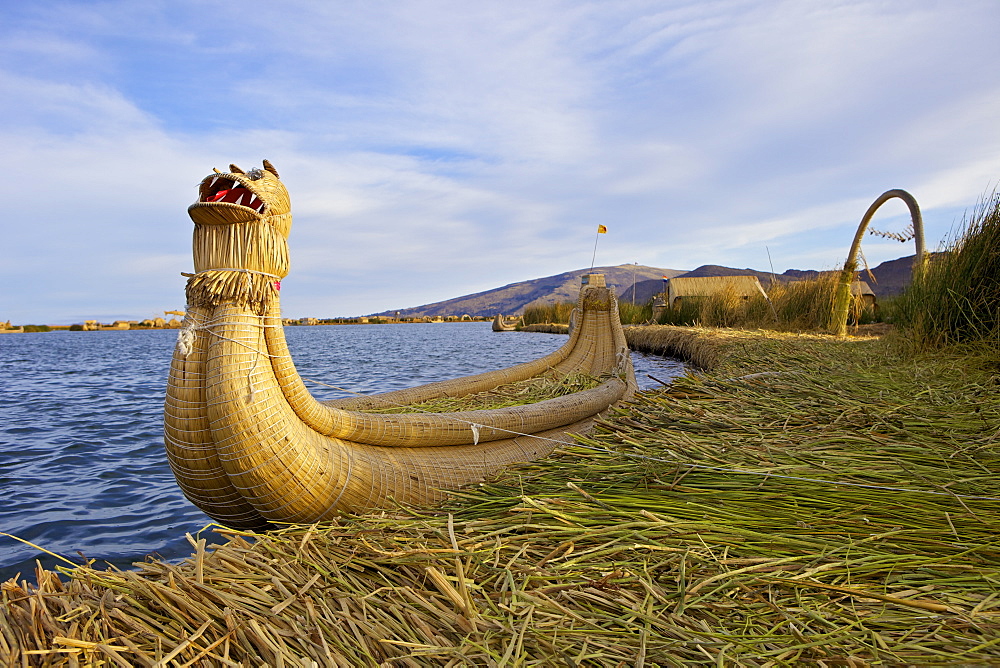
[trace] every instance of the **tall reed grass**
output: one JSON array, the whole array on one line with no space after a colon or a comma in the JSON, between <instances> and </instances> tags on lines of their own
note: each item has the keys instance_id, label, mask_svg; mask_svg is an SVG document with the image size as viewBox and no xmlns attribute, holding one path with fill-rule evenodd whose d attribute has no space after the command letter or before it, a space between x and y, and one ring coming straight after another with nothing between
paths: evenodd
<instances>
[{"instance_id":1,"label":"tall reed grass","mask_svg":"<svg viewBox=\"0 0 1000 668\"><path fill-rule=\"evenodd\" d=\"M576 305L575 300L552 304L542 304L528 305L525 309L521 325L524 326L540 324L568 324L572 312ZM653 315L652 303L637 305L626 302L619 302L618 306L621 324L639 324L651 322Z\"/></svg>"},{"instance_id":2,"label":"tall reed grass","mask_svg":"<svg viewBox=\"0 0 1000 668\"><path fill-rule=\"evenodd\" d=\"M836 284L836 275L832 273L813 280L772 283L766 290L767 296L760 294L746 298L730 288L710 296L682 299L675 308L669 308L659 315L655 323L668 325L765 329L784 331L818 331L828 327ZM531 304L526 307L522 320L522 326L541 324L568 324L575 302L568 301L554 304ZM633 325L654 322L653 302L637 305L621 301L618 306L622 324ZM859 297L851 297L848 321L852 324L863 324L877 319L877 313Z\"/></svg>"},{"instance_id":3,"label":"tall reed grass","mask_svg":"<svg viewBox=\"0 0 1000 668\"><path fill-rule=\"evenodd\" d=\"M626 325L647 323L651 321L653 316L653 310L651 302L644 304L633 304L629 302L619 302L619 313L621 323Z\"/></svg>"},{"instance_id":4,"label":"tall reed grass","mask_svg":"<svg viewBox=\"0 0 1000 668\"><path fill-rule=\"evenodd\" d=\"M911 285L894 303L892 320L920 348L934 348L952 344L982 341L996 342L1000 335L1000 193L995 192L978 204L963 221L954 239L946 244L945 252L936 255L916 271Z\"/></svg>"},{"instance_id":5,"label":"tall reed grass","mask_svg":"<svg viewBox=\"0 0 1000 668\"><path fill-rule=\"evenodd\" d=\"M551 323L562 324L568 324L570 319L571 314L576 305L576 301L568 301L559 303L545 304L530 304L526 306L522 318L522 325L543 324Z\"/></svg>"},{"instance_id":6,"label":"tall reed grass","mask_svg":"<svg viewBox=\"0 0 1000 668\"><path fill-rule=\"evenodd\" d=\"M676 308L668 308L659 319L659 324L754 329L769 329L781 331L807 331L822 330L827 327L833 301L836 277L833 273L811 280L773 283L765 289L768 296L756 295L746 298L731 290L724 290L714 295L698 298L685 298ZM849 319L854 324L870 322L877 317L874 310L859 297L851 297Z\"/></svg>"}]
</instances>

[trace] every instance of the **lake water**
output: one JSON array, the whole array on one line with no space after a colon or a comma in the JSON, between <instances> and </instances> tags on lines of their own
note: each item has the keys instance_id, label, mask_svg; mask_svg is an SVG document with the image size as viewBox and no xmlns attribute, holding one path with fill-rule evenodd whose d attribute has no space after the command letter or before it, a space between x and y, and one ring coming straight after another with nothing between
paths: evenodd
<instances>
[{"instance_id":1,"label":"lake water","mask_svg":"<svg viewBox=\"0 0 1000 668\"><path fill-rule=\"evenodd\" d=\"M188 502L177 488L162 448L162 410L166 376L178 332L166 330L112 332L57 332L0 335L0 532L12 534L79 563L84 556L125 568L153 553L168 561L186 557L192 552L184 533L196 533L211 520ZM538 333L493 333L489 323L445 323L433 324L289 327L285 332L301 376L361 393L381 392L501 368L543 356L565 343L566 336ZM32 574L36 558L48 569L62 561L12 539L0 535L0 580ZM684 371L678 361L632 353L640 387L659 386L648 374L664 382ZM346 392L309 384L319 400L347 396Z\"/></svg>"}]
</instances>

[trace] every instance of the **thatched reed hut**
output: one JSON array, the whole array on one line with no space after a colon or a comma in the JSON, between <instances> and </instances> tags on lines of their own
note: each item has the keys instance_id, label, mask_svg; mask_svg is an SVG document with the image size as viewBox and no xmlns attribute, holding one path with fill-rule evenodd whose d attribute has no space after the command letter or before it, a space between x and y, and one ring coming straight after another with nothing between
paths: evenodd
<instances>
[{"instance_id":1,"label":"thatched reed hut","mask_svg":"<svg viewBox=\"0 0 1000 668\"><path fill-rule=\"evenodd\" d=\"M745 299L758 294L764 295L764 290L756 276L719 276L717 277L681 277L669 279L667 283L666 305L673 308L679 307L685 299L710 296L729 291Z\"/></svg>"}]
</instances>

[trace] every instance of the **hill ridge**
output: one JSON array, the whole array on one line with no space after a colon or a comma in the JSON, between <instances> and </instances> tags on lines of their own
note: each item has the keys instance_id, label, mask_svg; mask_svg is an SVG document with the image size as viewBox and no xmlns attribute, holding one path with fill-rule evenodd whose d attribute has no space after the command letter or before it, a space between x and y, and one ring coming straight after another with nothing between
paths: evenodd
<instances>
[{"instance_id":1,"label":"hill ridge","mask_svg":"<svg viewBox=\"0 0 1000 668\"><path fill-rule=\"evenodd\" d=\"M498 313L513 315L522 313L525 307L532 304L549 304L575 300L579 292L580 278L592 270L588 267L543 277L511 283L500 287L413 307L388 310L368 315L411 317L463 315L492 317ZM593 273L604 273L608 286L613 288L621 301L642 304L663 290L663 278L685 277L755 275L765 285L772 280L783 281L812 279L830 271L789 269L780 274L746 268L740 269L718 265L703 265L690 271L652 267L634 264L593 267ZM914 255L884 262L871 270L874 282L861 271L863 280L869 282L877 297L883 298L899 294L908 284Z\"/></svg>"}]
</instances>

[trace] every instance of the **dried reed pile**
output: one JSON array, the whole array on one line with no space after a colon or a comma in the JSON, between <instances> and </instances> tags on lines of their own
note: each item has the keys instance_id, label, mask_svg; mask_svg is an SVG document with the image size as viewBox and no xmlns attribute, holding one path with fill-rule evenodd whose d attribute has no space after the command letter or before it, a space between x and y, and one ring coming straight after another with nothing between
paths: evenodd
<instances>
[{"instance_id":1,"label":"dried reed pile","mask_svg":"<svg viewBox=\"0 0 1000 668\"><path fill-rule=\"evenodd\" d=\"M40 570L36 585L5 583L0 618L0 657L14 665L249 665L392 666L631 665L985 665L1000 662L1000 547L994 529L1000 518L997 448L1000 419L996 350L985 348L911 357L887 340L742 333L687 332L690 348L716 346L714 369L677 380L665 391L644 393L605 420L597 434L484 485L463 490L445 511L399 511L349 518L321 527L292 527L266 536L225 532L226 545L212 548L193 538L194 554L183 564L146 563L136 573L77 568L67 584Z\"/></svg>"},{"instance_id":2,"label":"dried reed pile","mask_svg":"<svg viewBox=\"0 0 1000 668\"><path fill-rule=\"evenodd\" d=\"M780 340L782 335L761 330L755 332L727 328L677 327L665 325L648 325L650 326L629 327L624 329L627 342L631 350L678 358L703 369L717 369L726 364L735 345L758 346L770 339Z\"/></svg>"}]
</instances>

